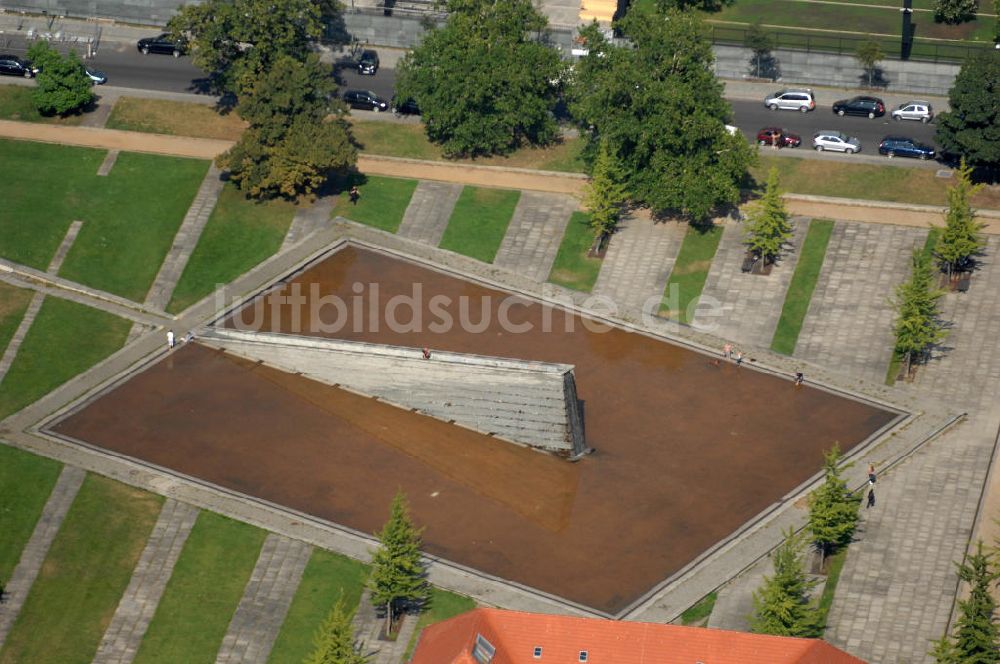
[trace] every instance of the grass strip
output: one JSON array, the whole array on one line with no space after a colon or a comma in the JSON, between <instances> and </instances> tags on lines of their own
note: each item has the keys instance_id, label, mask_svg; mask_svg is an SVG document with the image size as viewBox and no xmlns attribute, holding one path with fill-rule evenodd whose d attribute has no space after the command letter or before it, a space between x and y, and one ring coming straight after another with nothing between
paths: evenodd
<instances>
[{"instance_id":1,"label":"grass strip","mask_svg":"<svg viewBox=\"0 0 1000 664\"><path fill-rule=\"evenodd\" d=\"M827 565L827 574L825 583L818 604L818 612L819 624L825 627L828 614L833 602L840 575L846 560L848 551L848 547L843 547L829 558Z\"/></svg>"},{"instance_id":2,"label":"grass strip","mask_svg":"<svg viewBox=\"0 0 1000 664\"><path fill-rule=\"evenodd\" d=\"M68 512L0 655L0 663L55 662L62 664L90 664L105 630L129 581L161 508L163 498L96 475L88 475Z\"/></svg>"},{"instance_id":3,"label":"grass strip","mask_svg":"<svg viewBox=\"0 0 1000 664\"><path fill-rule=\"evenodd\" d=\"M693 320L697 306L723 231L723 225L714 225L707 229L689 226L666 286L660 310L660 314L688 324Z\"/></svg>"},{"instance_id":4,"label":"grass strip","mask_svg":"<svg viewBox=\"0 0 1000 664\"><path fill-rule=\"evenodd\" d=\"M135 659L135 664L161 663L210 664L215 661L217 653L259 555L266 533L262 530L210 512L201 511L177 562Z\"/></svg>"},{"instance_id":5,"label":"grass strip","mask_svg":"<svg viewBox=\"0 0 1000 664\"><path fill-rule=\"evenodd\" d=\"M785 298L780 318L771 343L772 350L790 356L794 351L820 272L829 240L833 229L833 222L829 220L812 220L805 239L790 283Z\"/></svg>"},{"instance_id":6,"label":"grass strip","mask_svg":"<svg viewBox=\"0 0 1000 664\"><path fill-rule=\"evenodd\" d=\"M109 356L124 344L131 324L111 314L73 302L48 296L43 304L7 374L0 384L0 420L31 403L71 378Z\"/></svg>"},{"instance_id":7,"label":"grass strip","mask_svg":"<svg viewBox=\"0 0 1000 664\"><path fill-rule=\"evenodd\" d=\"M590 226L590 214L578 211L573 213L566 228L548 280L553 283L572 289L585 292L591 291L597 279L602 262L600 258L589 257L588 253L593 243L594 233Z\"/></svg>"},{"instance_id":8,"label":"grass strip","mask_svg":"<svg viewBox=\"0 0 1000 664\"><path fill-rule=\"evenodd\" d=\"M226 184L175 289L167 309L171 313L178 313L212 292L218 286L232 281L278 251L291 224L295 213L295 205L281 200L257 202L247 199L234 185Z\"/></svg>"},{"instance_id":9,"label":"grass strip","mask_svg":"<svg viewBox=\"0 0 1000 664\"><path fill-rule=\"evenodd\" d=\"M713 591L700 600L681 614L680 619L682 625L700 625L710 617L717 599L717 593Z\"/></svg>"},{"instance_id":10,"label":"grass strip","mask_svg":"<svg viewBox=\"0 0 1000 664\"><path fill-rule=\"evenodd\" d=\"M462 191L453 210L440 244L440 248L456 252L487 263L492 263L501 244L520 196L520 192L516 191L465 186Z\"/></svg>"},{"instance_id":11,"label":"grass strip","mask_svg":"<svg viewBox=\"0 0 1000 664\"><path fill-rule=\"evenodd\" d=\"M416 627L406 650L403 660L408 662L419 639L421 631L426 627L476 608L476 604L474 600L466 596L460 595L434 587L431 591L430 601L424 612L420 614Z\"/></svg>"},{"instance_id":12,"label":"grass strip","mask_svg":"<svg viewBox=\"0 0 1000 664\"><path fill-rule=\"evenodd\" d=\"M7 581L18 562L24 546L32 534L39 517L61 470L61 463L4 445L0 445L0 532L4 533L0 540L0 583Z\"/></svg>"},{"instance_id":13,"label":"grass strip","mask_svg":"<svg viewBox=\"0 0 1000 664\"><path fill-rule=\"evenodd\" d=\"M25 87L9 84L1 84L0 89L0 119L29 122L74 126L81 124L85 114L73 114L63 117L57 115L51 116L44 116L40 114L32 100L33 87Z\"/></svg>"},{"instance_id":14,"label":"grass strip","mask_svg":"<svg viewBox=\"0 0 1000 664\"><path fill-rule=\"evenodd\" d=\"M357 607L368 570L362 563L321 549L314 549L268 660L269 664L301 664L313 649L313 641L316 631L338 600L343 598L345 611L353 611Z\"/></svg>"},{"instance_id":15,"label":"grass strip","mask_svg":"<svg viewBox=\"0 0 1000 664\"><path fill-rule=\"evenodd\" d=\"M148 133L176 135L234 141L238 140L247 125L235 112L219 113L214 106L195 103L125 97L121 97L115 104L105 126L110 129L117 129Z\"/></svg>"},{"instance_id":16,"label":"grass strip","mask_svg":"<svg viewBox=\"0 0 1000 664\"><path fill-rule=\"evenodd\" d=\"M4 353L8 344L16 331L33 296L32 290L19 288L0 282L0 357Z\"/></svg>"},{"instance_id":17,"label":"grass strip","mask_svg":"<svg viewBox=\"0 0 1000 664\"><path fill-rule=\"evenodd\" d=\"M397 231L417 184L416 180L376 176L363 176L357 181L347 181L342 186L344 190L340 195L333 211L333 216L339 216L392 233ZM351 184L357 184L361 196L355 206L350 203L348 193Z\"/></svg>"}]
</instances>

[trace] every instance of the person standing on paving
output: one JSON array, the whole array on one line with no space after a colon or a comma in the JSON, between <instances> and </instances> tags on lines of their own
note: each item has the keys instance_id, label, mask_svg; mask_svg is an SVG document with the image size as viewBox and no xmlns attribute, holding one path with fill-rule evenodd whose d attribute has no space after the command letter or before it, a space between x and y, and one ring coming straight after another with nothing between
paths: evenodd
<instances>
[{"instance_id":1,"label":"person standing on paving","mask_svg":"<svg viewBox=\"0 0 1000 664\"><path fill-rule=\"evenodd\" d=\"M176 341L174 333L172 329L167 331L167 337L168 349L174 349Z\"/></svg>"}]
</instances>

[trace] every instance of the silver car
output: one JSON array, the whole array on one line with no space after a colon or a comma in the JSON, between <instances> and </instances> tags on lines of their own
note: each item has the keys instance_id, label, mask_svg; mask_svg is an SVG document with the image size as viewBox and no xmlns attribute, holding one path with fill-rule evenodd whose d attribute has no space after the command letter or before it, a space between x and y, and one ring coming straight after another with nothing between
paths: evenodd
<instances>
[{"instance_id":1,"label":"silver car","mask_svg":"<svg viewBox=\"0 0 1000 664\"><path fill-rule=\"evenodd\" d=\"M929 102L916 100L912 100L900 105L899 107L891 112L892 119L896 121L905 120L918 120L924 123L930 122L933 118L933 109Z\"/></svg>"},{"instance_id":2,"label":"silver car","mask_svg":"<svg viewBox=\"0 0 1000 664\"><path fill-rule=\"evenodd\" d=\"M776 92L766 97L764 101L764 105L771 110L797 110L804 113L816 109L814 92L810 89L788 89Z\"/></svg>"},{"instance_id":3,"label":"silver car","mask_svg":"<svg viewBox=\"0 0 1000 664\"><path fill-rule=\"evenodd\" d=\"M849 154L861 151L861 142L855 137L850 137L841 132L833 130L823 130L814 134L813 141L814 150L821 151L827 150L843 152Z\"/></svg>"}]
</instances>

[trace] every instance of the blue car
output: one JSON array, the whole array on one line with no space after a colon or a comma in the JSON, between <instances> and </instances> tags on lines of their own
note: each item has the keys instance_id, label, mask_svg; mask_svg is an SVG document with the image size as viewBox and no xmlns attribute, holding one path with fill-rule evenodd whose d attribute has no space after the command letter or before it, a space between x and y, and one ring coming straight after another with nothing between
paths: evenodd
<instances>
[{"instance_id":1,"label":"blue car","mask_svg":"<svg viewBox=\"0 0 1000 664\"><path fill-rule=\"evenodd\" d=\"M896 136L886 136L879 145L879 153L887 156L891 158L897 156L918 158L923 160L935 158L936 154L935 150L931 147L909 138Z\"/></svg>"}]
</instances>

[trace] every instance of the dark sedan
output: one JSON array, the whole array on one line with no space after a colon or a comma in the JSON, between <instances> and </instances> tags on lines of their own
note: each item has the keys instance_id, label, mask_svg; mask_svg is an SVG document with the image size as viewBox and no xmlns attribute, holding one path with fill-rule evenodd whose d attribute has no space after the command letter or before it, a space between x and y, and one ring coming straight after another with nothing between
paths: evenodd
<instances>
[{"instance_id":1,"label":"dark sedan","mask_svg":"<svg viewBox=\"0 0 1000 664\"><path fill-rule=\"evenodd\" d=\"M174 58L179 57L187 51L187 43L181 39L172 39L170 34L165 33L156 37L144 38L137 41L137 50L146 55L151 53L173 55Z\"/></svg>"},{"instance_id":2,"label":"dark sedan","mask_svg":"<svg viewBox=\"0 0 1000 664\"><path fill-rule=\"evenodd\" d=\"M31 62L13 55L5 54L0 56L0 74L16 76L20 76L26 78L33 78L38 71L38 68L33 67Z\"/></svg>"},{"instance_id":3,"label":"dark sedan","mask_svg":"<svg viewBox=\"0 0 1000 664\"><path fill-rule=\"evenodd\" d=\"M923 160L935 158L936 154L935 150L931 147L906 137L894 136L887 136L879 143L879 153L887 156L891 158L895 156L919 158Z\"/></svg>"},{"instance_id":4,"label":"dark sedan","mask_svg":"<svg viewBox=\"0 0 1000 664\"><path fill-rule=\"evenodd\" d=\"M390 104L370 90L348 90L343 94L343 99L351 108L360 109L378 112L387 110Z\"/></svg>"},{"instance_id":5,"label":"dark sedan","mask_svg":"<svg viewBox=\"0 0 1000 664\"><path fill-rule=\"evenodd\" d=\"M777 127L764 127L757 133L756 140L760 146L797 147L801 145L801 137L784 129Z\"/></svg>"},{"instance_id":6,"label":"dark sedan","mask_svg":"<svg viewBox=\"0 0 1000 664\"><path fill-rule=\"evenodd\" d=\"M834 103L832 109L834 113L841 116L848 115L864 116L871 119L885 115L885 106L883 101L879 98L867 96L858 96L847 100L841 100Z\"/></svg>"},{"instance_id":7,"label":"dark sedan","mask_svg":"<svg viewBox=\"0 0 1000 664\"><path fill-rule=\"evenodd\" d=\"M420 115L421 111L416 103L413 99L407 99L401 100L398 98L394 97L392 101L392 110L397 115Z\"/></svg>"}]
</instances>

